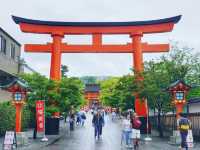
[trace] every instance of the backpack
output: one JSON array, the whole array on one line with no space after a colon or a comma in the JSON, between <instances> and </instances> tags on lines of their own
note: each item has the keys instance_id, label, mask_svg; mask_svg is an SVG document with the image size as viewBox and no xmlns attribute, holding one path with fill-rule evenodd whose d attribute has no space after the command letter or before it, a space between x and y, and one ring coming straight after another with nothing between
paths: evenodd
<instances>
[{"instance_id":1,"label":"backpack","mask_svg":"<svg viewBox=\"0 0 200 150\"><path fill-rule=\"evenodd\" d=\"M83 114L82 113L81 118L85 120L86 118L85 114Z\"/></svg>"},{"instance_id":2,"label":"backpack","mask_svg":"<svg viewBox=\"0 0 200 150\"><path fill-rule=\"evenodd\" d=\"M139 118L135 118L134 120L133 118L133 128L138 129L139 129L142 123L141 122Z\"/></svg>"},{"instance_id":3,"label":"backpack","mask_svg":"<svg viewBox=\"0 0 200 150\"><path fill-rule=\"evenodd\" d=\"M189 122L190 121L186 118L181 118L179 121L179 127L181 131L188 131L190 127Z\"/></svg>"}]
</instances>

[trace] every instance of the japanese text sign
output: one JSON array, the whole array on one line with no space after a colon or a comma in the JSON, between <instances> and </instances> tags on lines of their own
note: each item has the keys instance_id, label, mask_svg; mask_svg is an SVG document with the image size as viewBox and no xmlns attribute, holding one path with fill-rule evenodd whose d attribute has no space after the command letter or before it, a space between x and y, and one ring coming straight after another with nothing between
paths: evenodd
<instances>
[{"instance_id":1,"label":"japanese text sign","mask_svg":"<svg viewBox=\"0 0 200 150\"><path fill-rule=\"evenodd\" d=\"M38 101L36 101L36 111L37 125L37 131L39 132L43 132L44 130L44 101L40 100Z\"/></svg>"}]
</instances>

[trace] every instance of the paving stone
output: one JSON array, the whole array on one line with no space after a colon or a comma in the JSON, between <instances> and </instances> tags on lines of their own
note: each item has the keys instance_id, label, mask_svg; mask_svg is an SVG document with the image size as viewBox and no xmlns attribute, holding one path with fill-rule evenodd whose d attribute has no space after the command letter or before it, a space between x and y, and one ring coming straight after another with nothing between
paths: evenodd
<instances>
[{"instance_id":1,"label":"paving stone","mask_svg":"<svg viewBox=\"0 0 200 150\"><path fill-rule=\"evenodd\" d=\"M89 115L88 117L87 115L87 120L85 126L83 127L78 127L70 134L65 135L64 137L55 143L45 148L45 150L122 150L129 149L122 146L121 145L121 127L119 121L113 122L107 117L105 118L106 122L106 124L104 128L103 129L103 136L101 140L96 141L94 138L94 130L92 126L91 119L91 115ZM143 141L140 142L140 149L143 150L177 150L179 146L176 146L168 144L169 139L161 139L157 137L153 136L155 137L152 137L152 141L147 143ZM196 145L193 149L194 150L200 150L200 145Z\"/></svg>"}]
</instances>

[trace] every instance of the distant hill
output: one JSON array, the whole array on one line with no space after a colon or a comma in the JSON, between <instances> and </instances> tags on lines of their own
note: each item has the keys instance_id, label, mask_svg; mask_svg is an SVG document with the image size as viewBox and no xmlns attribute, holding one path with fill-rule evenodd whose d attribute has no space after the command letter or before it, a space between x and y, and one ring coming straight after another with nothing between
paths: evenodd
<instances>
[{"instance_id":1,"label":"distant hill","mask_svg":"<svg viewBox=\"0 0 200 150\"><path fill-rule=\"evenodd\" d=\"M84 81L84 84L94 84L99 82L100 81L105 80L111 77L112 76L84 76L80 77L80 79L83 83Z\"/></svg>"}]
</instances>

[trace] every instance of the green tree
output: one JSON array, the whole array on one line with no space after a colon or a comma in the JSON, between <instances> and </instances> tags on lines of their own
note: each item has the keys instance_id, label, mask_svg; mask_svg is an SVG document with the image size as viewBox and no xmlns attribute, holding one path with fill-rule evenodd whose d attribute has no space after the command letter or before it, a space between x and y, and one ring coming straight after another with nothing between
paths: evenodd
<instances>
[{"instance_id":1,"label":"green tree","mask_svg":"<svg viewBox=\"0 0 200 150\"><path fill-rule=\"evenodd\" d=\"M0 136L4 135L6 131L13 130L15 130L15 107L10 103L12 102L1 102L0 105L0 115L1 113L0 118ZM25 106L23 107L22 118L22 130L27 129L29 126L31 122L30 119L31 119L30 110Z\"/></svg>"},{"instance_id":2,"label":"green tree","mask_svg":"<svg viewBox=\"0 0 200 150\"><path fill-rule=\"evenodd\" d=\"M176 43L171 49L170 53L161 57L160 61L153 61L145 62L145 68L143 73L144 79L142 83L143 85L144 86L140 86L139 90L140 92L140 96L148 98L149 101L148 101L151 108L158 108L156 107L157 101L157 99L161 99L159 100L163 105L164 110L169 111L172 109L167 109L165 108L169 108L170 98L168 94L168 96L164 93L166 93L165 89L172 83L178 80L183 80L187 83L190 84L193 82L189 79L193 78L195 80L192 81L198 80L197 74L196 76L197 71L193 71L196 67L197 69L200 62L196 55L192 54L192 49L191 49L187 47L180 48Z\"/></svg>"},{"instance_id":3,"label":"green tree","mask_svg":"<svg viewBox=\"0 0 200 150\"><path fill-rule=\"evenodd\" d=\"M67 77L66 73L67 75L67 72L69 72L68 66L66 65L61 65L61 73L62 77Z\"/></svg>"},{"instance_id":4,"label":"green tree","mask_svg":"<svg viewBox=\"0 0 200 150\"><path fill-rule=\"evenodd\" d=\"M170 78L170 82L174 82L178 80L183 80L187 81L189 76L194 75L194 69L196 66L197 61L198 63L198 56L197 58L196 54L192 53L192 48L186 47L180 47L177 42L176 44L175 44L171 47L171 51L167 54L162 56L160 61L165 63L165 68L168 73Z\"/></svg>"},{"instance_id":5,"label":"green tree","mask_svg":"<svg viewBox=\"0 0 200 150\"><path fill-rule=\"evenodd\" d=\"M163 133L161 123L161 112L168 111L170 110L171 102L170 96L165 89L169 86L170 82L170 78L168 73L165 68L166 66L165 62L161 62L157 63L152 61L147 64L146 63L146 68L143 74L144 78L144 80L139 82L138 84L142 84L137 87L139 87L138 92L141 98L147 98L148 102L148 105L150 108L158 111L158 128L161 138L163 135Z\"/></svg>"},{"instance_id":6,"label":"green tree","mask_svg":"<svg viewBox=\"0 0 200 150\"><path fill-rule=\"evenodd\" d=\"M134 102L135 100L134 95L134 91L136 91L136 84L134 84L134 76L130 75L126 75L126 76L121 77L118 82L115 88L114 94L117 98L118 96L119 102L119 106L123 111L129 109L134 109Z\"/></svg>"},{"instance_id":7,"label":"green tree","mask_svg":"<svg viewBox=\"0 0 200 150\"><path fill-rule=\"evenodd\" d=\"M22 74L21 77L22 78L26 81L27 81L31 89L31 91L28 96L28 100L27 103L29 107L34 113L35 109L35 101L38 100L46 100L46 106L48 111L48 107L55 110L59 109L61 111L68 111L71 105L73 105L75 109L76 108L80 106L83 102L83 97L82 93L83 89L83 83L77 78L70 77L72 78L63 77L61 81L57 82L54 81L47 78L46 77L36 73L32 74Z\"/></svg>"},{"instance_id":8,"label":"green tree","mask_svg":"<svg viewBox=\"0 0 200 150\"><path fill-rule=\"evenodd\" d=\"M196 86L198 87L192 87L188 93L187 98L188 99L200 97L200 86Z\"/></svg>"},{"instance_id":9,"label":"green tree","mask_svg":"<svg viewBox=\"0 0 200 150\"><path fill-rule=\"evenodd\" d=\"M119 79L120 78L112 77L106 80L100 81L101 93L100 98L103 104L104 105L108 106L117 107L119 104L119 99L117 98L113 95L114 93L115 87Z\"/></svg>"},{"instance_id":10,"label":"green tree","mask_svg":"<svg viewBox=\"0 0 200 150\"><path fill-rule=\"evenodd\" d=\"M136 87L134 83L133 84L134 78L134 77L130 75L127 75L119 78L115 78L117 77L110 78L101 82L100 81L101 89L101 100L102 100L104 105L107 105L113 107L119 107L123 110L126 110L132 108L133 110L134 106L134 99L133 92Z\"/></svg>"},{"instance_id":11,"label":"green tree","mask_svg":"<svg viewBox=\"0 0 200 150\"><path fill-rule=\"evenodd\" d=\"M174 45L171 50L170 53L161 57L160 61L153 61L145 62L145 68L143 74L144 80L140 82L138 82L137 86L139 87L138 90L139 94L142 99L144 97L148 99L148 103L151 109L157 110L158 112L158 127L160 134L160 136L164 136L163 135L160 122L160 118L161 112L167 112L172 111L171 101L170 94L165 91L166 88L172 83L178 80L183 80L187 83L192 83L192 82L197 80L196 75L197 71L194 71L195 66L198 69L197 65L199 62L196 56L192 53L190 48L186 47L181 48L176 45ZM189 79L193 79L194 80L189 80Z\"/></svg>"},{"instance_id":12,"label":"green tree","mask_svg":"<svg viewBox=\"0 0 200 150\"><path fill-rule=\"evenodd\" d=\"M63 78L60 83L59 87L60 91L60 99L63 101L61 101L59 106L61 109L61 110L65 112L69 110L72 105L75 109L76 108L80 106L84 103L83 92L84 86L82 82L79 78L72 77L70 78Z\"/></svg>"}]
</instances>

